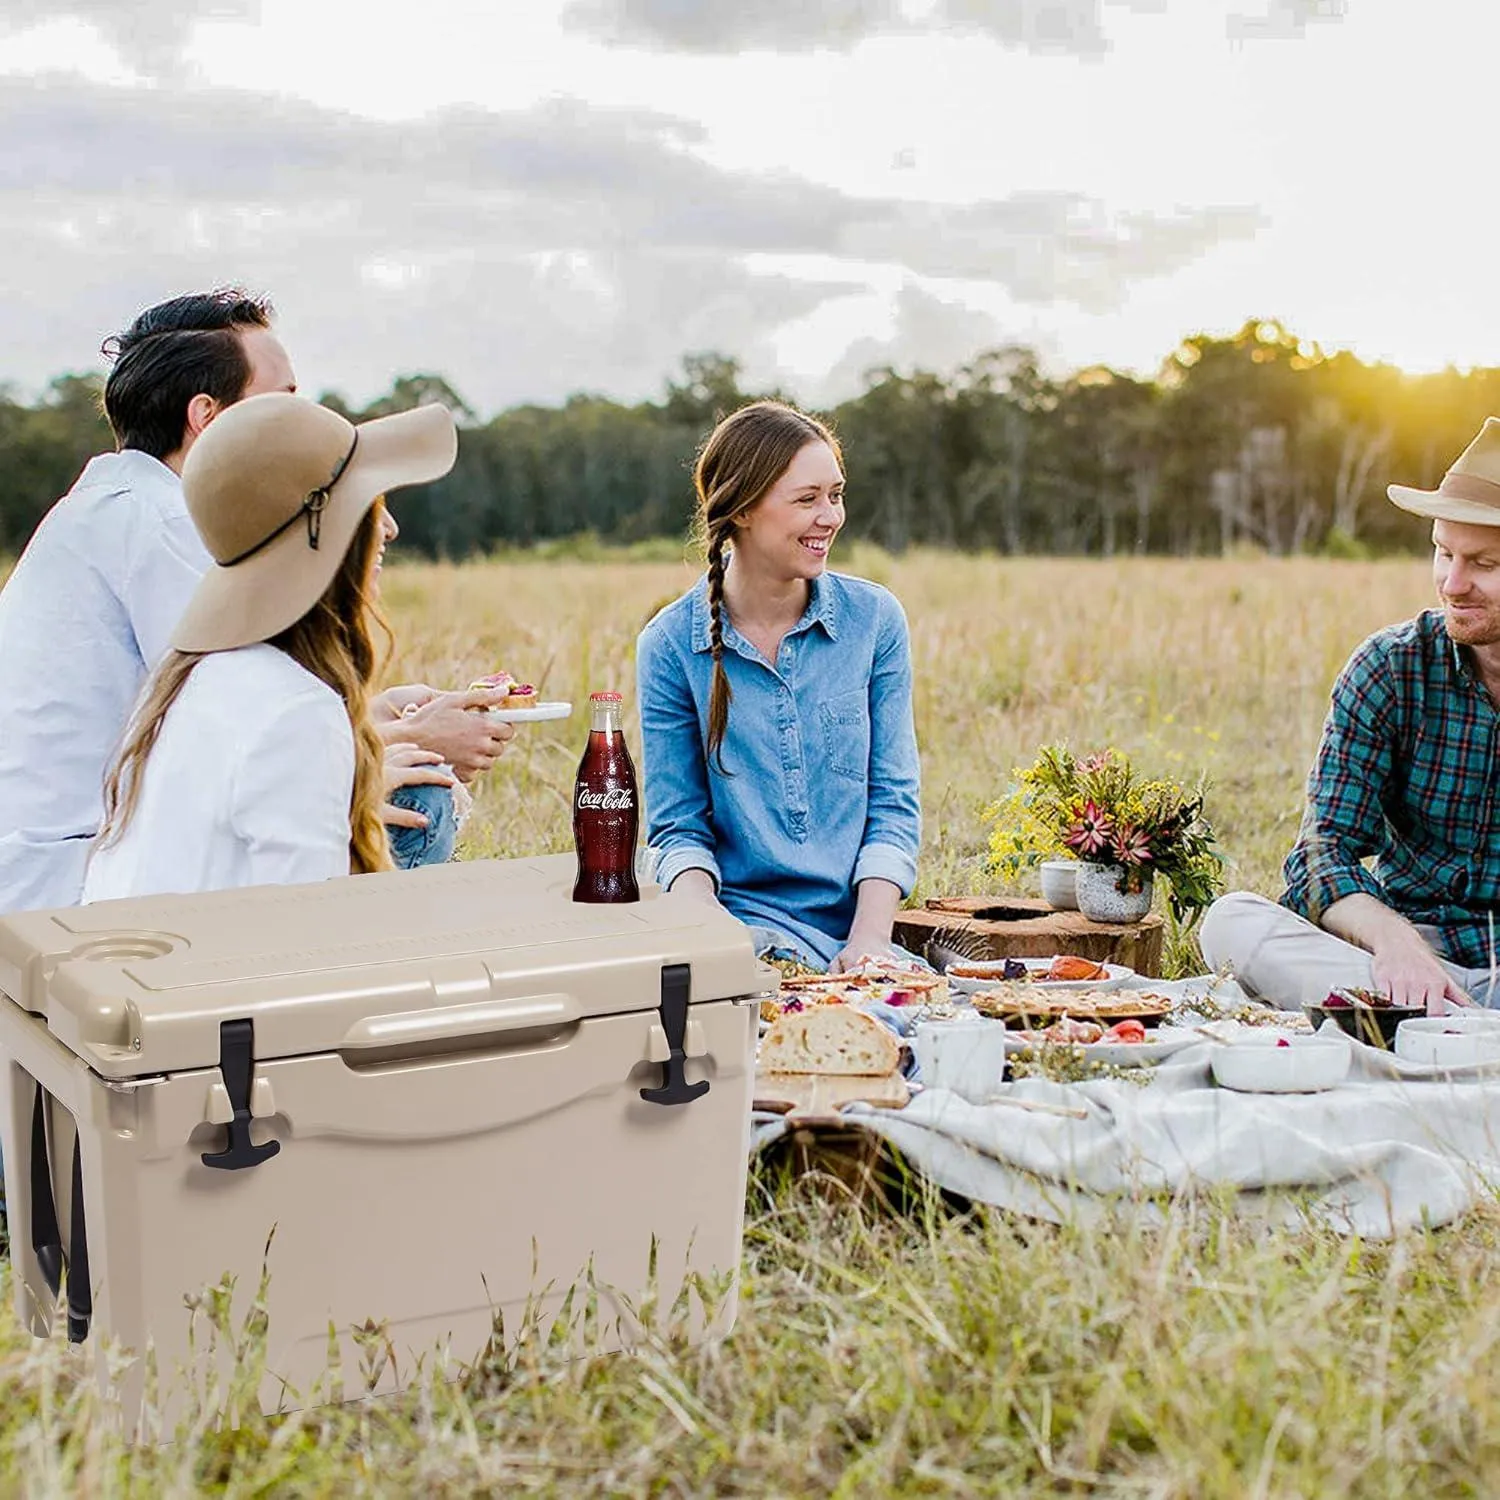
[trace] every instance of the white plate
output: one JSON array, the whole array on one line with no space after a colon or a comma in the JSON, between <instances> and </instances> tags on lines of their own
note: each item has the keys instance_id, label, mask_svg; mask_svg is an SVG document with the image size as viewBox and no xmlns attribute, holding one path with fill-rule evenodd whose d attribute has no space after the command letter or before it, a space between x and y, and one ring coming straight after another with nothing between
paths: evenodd
<instances>
[{"instance_id":1,"label":"white plate","mask_svg":"<svg viewBox=\"0 0 1500 1500\"><path fill-rule=\"evenodd\" d=\"M1210 1061L1214 1080L1223 1087L1240 1092L1275 1093L1305 1093L1322 1091L1336 1086L1349 1074L1353 1046L1347 1037L1316 1035L1287 1037L1283 1046L1274 1036L1250 1038L1211 1046Z\"/></svg>"},{"instance_id":2,"label":"white plate","mask_svg":"<svg viewBox=\"0 0 1500 1500\"><path fill-rule=\"evenodd\" d=\"M1034 979L1025 982L1040 995L1071 990L1107 991L1118 989L1137 977L1135 970L1116 964L1105 964L1106 976L1098 980L1053 981ZM956 993L971 994L983 992L1003 981L1004 960L965 963L960 966L993 970L993 976L986 978L947 976L950 987ZM1032 973L1044 973L1053 962L1053 958L1027 958L1022 960Z\"/></svg>"},{"instance_id":3,"label":"white plate","mask_svg":"<svg viewBox=\"0 0 1500 1500\"><path fill-rule=\"evenodd\" d=\"M488 716L500 722L515 724L559 720L571 716L572 704L564 701L540 702L529 708L496 707L483 710Z\"/></svg>"},{"instance_id":4,"label":"white plate","mask_svg":"<svg viewBox=\"0 0 1500 1500\"><path fill-rule=\"evenodd\" d=\"M1103 1042L1075 1044L1083 1057L1090 1061L1117 1066L1143 1065L1159 1061L1203 1040L1194 1031L1164 1026L1146 1030L1147 1040L1141 1043ZM1038 1045L1029 1041L1019 1032L1006 1029L1004 1046L1006 1054L1010 1055Z\"/></svg>"}]
</instances>

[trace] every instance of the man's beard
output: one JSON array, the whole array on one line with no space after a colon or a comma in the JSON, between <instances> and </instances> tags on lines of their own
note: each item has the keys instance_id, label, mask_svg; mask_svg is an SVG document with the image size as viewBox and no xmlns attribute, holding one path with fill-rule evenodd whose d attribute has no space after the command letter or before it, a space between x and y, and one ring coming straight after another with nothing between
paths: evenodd
<instances>
[{"instance_id":1,"label":"man's beard","mask_svg":"<svg viewBox=\"0 0 1500 1500\"><path fill-rule=\"evenodd\" d=\"M1486 646L1500 643L1500 608L1482 605L1476 613L1461 612L1455 619L1454 606L1443 600L1445 623L1450 638L1458 644L1470 646Z\"/></svg>"}]
</instances>

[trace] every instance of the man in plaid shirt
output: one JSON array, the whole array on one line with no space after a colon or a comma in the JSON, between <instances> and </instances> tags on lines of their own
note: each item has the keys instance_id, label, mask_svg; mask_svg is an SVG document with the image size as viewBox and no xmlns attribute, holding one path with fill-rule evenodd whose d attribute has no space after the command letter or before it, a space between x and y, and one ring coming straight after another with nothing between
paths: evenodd
<instances>
[{"instance_id":1,"label":"man in plaid shirt","mask_svg":"<svg viewBox=\"0 0 1500 1500\"><path fill-rule=\"evenodd\" d=\"M1337 679L1309 784L1301 831L1284 867L1286 886L1278 905L1245 891L1229 894L1211 907L1203 922L1202 947L1211 966L1230 965L1248 993L1291 1009L1341 986L1380 989L1401 1005L1423 1005L1434 1015L1465 1004L1500 1004L1500 837L1494 832L1500 761L1500 419L1491 418L1433 492L1389 486L1390 499L1408 511L1432 518L1433 572L1440 607L1377 633L1361 644Z\"/></svg>"}]
</instances>

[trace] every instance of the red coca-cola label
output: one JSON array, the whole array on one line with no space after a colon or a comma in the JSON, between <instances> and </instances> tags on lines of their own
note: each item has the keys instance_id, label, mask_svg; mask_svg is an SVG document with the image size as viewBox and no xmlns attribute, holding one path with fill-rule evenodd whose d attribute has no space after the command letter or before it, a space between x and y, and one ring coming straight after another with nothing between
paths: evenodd
<instances>
[{"instance_id":1,"label":"red coca-cola label","mask_svg":"<svg viewBox=\"0 0 1500 1500\"><path fill-rule=\"evenodd\" d=\"M576 805L579 809L609 811L629 811L635 808L635 792L629 787L616 787L597 791L580 784L577 788Z\"/></svg>"}]
</instances>

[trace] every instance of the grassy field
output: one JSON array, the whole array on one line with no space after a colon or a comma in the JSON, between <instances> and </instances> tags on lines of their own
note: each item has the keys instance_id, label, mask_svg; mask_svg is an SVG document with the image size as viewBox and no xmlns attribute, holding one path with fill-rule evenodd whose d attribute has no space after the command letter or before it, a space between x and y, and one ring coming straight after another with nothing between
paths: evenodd
<instances>
[{"instance_id":1,"label":"grassy field","mask_svg":"<svg viewBox=\"0 0 1500 1500\"><path fill-rule=\"evenodd\" d=\"M754 1178L739 1327L723 1348L688 1351L669 1340L639 1357L565 1363L544 1348L524 1348L509 1370L379 1403L320 1410L216 1435L200 1422L162 1450L123 1450L67 1347L34 1343L0 1313L0 1441L7 1491L26 1494L875 1495L1097 1494L1155 1496L1473 1495L1500 1490L1500 1391L1490 1362L1500 1335L1500 1213L1485 1207L1456 1228L1373 1247L1319 1232L1266 1234L1237 1219L1228 1201L1169 1204L1164 1229L1124 1207L1094 1227L1049 1228L926 1201L904 1215L852 1203L827 1184ZM1034 561L857 553L844 564L895 587L912 619L927 820L921 894L987 890L980 809L1043 740L1123 747L1150 769L1211 776L1210 807L1240 885L1274 892L1332 675L1364 633L1420 608L1429 593L1422 563ZM388 569L385 595L401 642L393 677L453 684L502 664L577 702L593 687L632 688L631 647L639 624L692 577L684 565L558 561ZM568 847L568 795L582 726L530 726L482 790L465 853L516 854Z\"/></svg>"}]
</instances>

